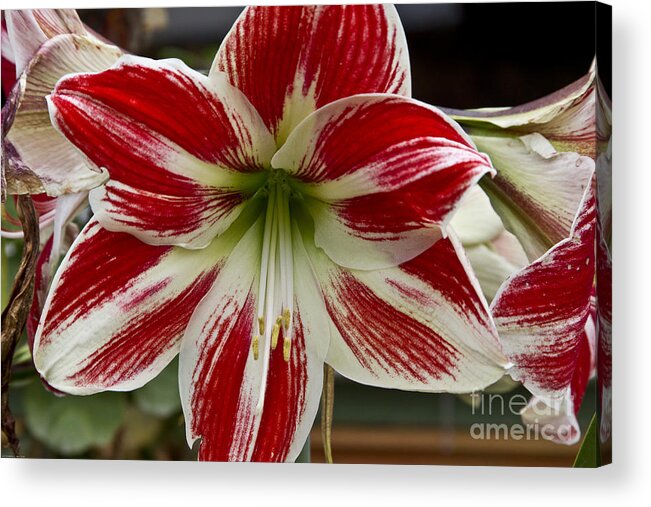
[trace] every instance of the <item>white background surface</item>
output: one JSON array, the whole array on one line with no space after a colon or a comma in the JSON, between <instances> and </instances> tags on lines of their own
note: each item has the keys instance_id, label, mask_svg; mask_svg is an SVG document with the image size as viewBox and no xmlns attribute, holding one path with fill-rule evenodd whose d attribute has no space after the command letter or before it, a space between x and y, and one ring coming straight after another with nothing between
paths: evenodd
<instances>
[{"instance_id":1,"label":"white background surface","mask_svg":"<svg viewBox=\"0 0 651 507\"><path fill-rule=\"evenodd\" d=\"M648 388L651 369L651 334L647 320L651 315L649 276L651 261L649 208L651 204L651 113L649 109L651 45L650 2L641 0L613 0L614 82L614 264L614 465L597 470L393 466L216 464L137 462L19 460L3 459L0 463L0 497L3 506L116 506L142 504L148 506L239 505L388 505L403 507L421 504L432 505L531 506L608 505L648 505L651 500L651 395ZM181 2L132 0L70 1L0 0L1 8L174 6ZM235 5L243 1L192 0L191 5ZM307 3L303 1L273 3ZM580 31L581 19L575 24Z\"/></svg>"}]
</instances>

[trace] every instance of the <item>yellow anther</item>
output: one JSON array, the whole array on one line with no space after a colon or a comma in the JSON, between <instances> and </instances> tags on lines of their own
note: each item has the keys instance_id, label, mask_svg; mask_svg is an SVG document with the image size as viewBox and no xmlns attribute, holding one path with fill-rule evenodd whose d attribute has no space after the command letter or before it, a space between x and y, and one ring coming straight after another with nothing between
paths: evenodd
<instances>
[{"instance_id":1,"label":"yellow anther","mask_svg":"<svg viewBox=\"0 0 651 507\"><path fill-rule=\"evenodd\" d=\"M259 339L260 337L256 335L253 339L252 344L252 348L254 359L255 360L257 360L259 356Z\"/></svg>"},{"instance_id":2,"label":"yellow anther","mask_svg":"<svg viewBox=\"0 0 651 507\"><path fill-rule=\"evenodd\" d=\"M264 335L265 327L265 320L263 316L258 317L259 333L261 335Z\"/></svg>"},{"instance_id":3,"label":"yellow anther","mask_svg":"<svg viewBox=\"0 0 651 507\"><path fill-rule=\"evenodd\" d=\"M289 309L286 308L283 313L282 317L285 330L289 329L291 315Z\"/></svg>"},{"instance_id":4,"label":"yellow anther","mask_svg":"<svg viewBox=\"0 0 651 507\"><path fill-rule=\"evenodd\" d=\"M283 345L283 356L285 361L287 362L289 361L291 346L291 339L287 337L285 337Z\"/></svg>"},{"instance_id":5,"label":"yellow anther","mask_svg":"<svg viewBox=\"0 0 651 507\"><path fill-rule=\"evenodd\" d=\"M277 317L276 321L272 330L271 344L272 350L276 347L278 340L280 329L281 321L281 317Z\"/></svg>"}]
</instances>

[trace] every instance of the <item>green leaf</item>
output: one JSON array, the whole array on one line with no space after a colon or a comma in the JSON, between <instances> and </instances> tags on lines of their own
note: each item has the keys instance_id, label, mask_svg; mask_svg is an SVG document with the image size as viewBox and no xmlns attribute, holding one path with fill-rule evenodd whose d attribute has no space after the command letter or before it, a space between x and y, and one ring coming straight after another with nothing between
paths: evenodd
<instances>
[{"instance_id":1,"label":"green leaf","mask_svg":"<svg viewBox=\"0 0 651 507\"><path fill-rule=\"evenodd\" d=\"M596 412L592 417L591 421L573 465L574 468L596 468L600 466L597 424Z\"/></svg>"},{"instance_id":2,"label":"green leaf","mask_svg":"<svg viewBox=\"0 0 651 507\"><path fill-rule=\"evenodd\" d=\"M144 386L133 393L136 404L144 413L158 417L165 418L181 411L180 398L178 383L178 361L175 359L155 378Z\"/></svg>"},{"instance_id":3,"label":"green leaf","mask_svg":"<svg viewBox=\"0 0 651 507\"><path fill-rule=\"evenodd\" d=\"M52 450L66 456L78 455L92 448L108 445L123 422L126 408L126 395L122 393L102 393L90 396L70 396L58 397L49 392L38 382L34 382L25 389L24 403L26 424L31 434Z\"/></svg>"}]
</instances>

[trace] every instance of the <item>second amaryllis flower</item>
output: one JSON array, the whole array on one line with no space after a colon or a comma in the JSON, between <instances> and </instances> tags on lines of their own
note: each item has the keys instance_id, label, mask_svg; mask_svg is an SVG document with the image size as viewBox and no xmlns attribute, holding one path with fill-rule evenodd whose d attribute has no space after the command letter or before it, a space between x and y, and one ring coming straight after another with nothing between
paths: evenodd
<instances>
[{"instance_id":1,"label":"second amaryllis flower","mask_svg":"<svg viewBox=\"0 0 651 507\"><path fill-rule=\"evenodd\" d=\"M457 125L434 108L409 98L409 70L405 38L393 6L329 6L325 7L254 7L244 12L221 47L208 78L178 62L124 57L112 69L95 75L73 75L61 80L49 99L52 121L95 165L108 169L110 181L89 196L95 215L74 244L55 277L35 340L35 365L55 388L74 394L133 389L149 381L180 351L179 379L189 445L201 438L200 460L295 460L308 434L319 404L324 361L353 380L378 386L429 391L469 392L487 386L503 375L506 364L484 296L455 237L442 237L459 200L492 166Z\"/></svg>"}]
</instances>

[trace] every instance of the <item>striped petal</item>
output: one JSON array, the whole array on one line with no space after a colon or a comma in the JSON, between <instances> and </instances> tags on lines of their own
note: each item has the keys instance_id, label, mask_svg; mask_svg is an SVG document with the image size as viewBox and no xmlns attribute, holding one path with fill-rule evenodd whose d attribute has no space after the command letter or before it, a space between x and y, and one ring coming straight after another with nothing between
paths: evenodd
<instances>
[{"instance_id":1,"label":"striped petal","mask_svg":"<svg viewBox=\"0 0 651 507\"><path fill-rule=\"evenodd\" d=\"M57 35L68 34L87 35L87 31L74 9L37 9L33 10L11 10L5 12L9 44L13 54L16 72L17 76L21 74L43 43Z\"/></svg>"},{"instance_id":2,"label":"striped petal","mask_svg":"<svg viewBox=\"0 0 651 507\"><path fill-rule=\"evenodd\" d=\"M500 350L496 332L486 304L458 241L450 237L441 240L418 257L397 267L373 271L351 270L338 266L313 245L309 252L316 270L331 323L331 339L327 362L340 373L358 382L382 387L424 391L467 392L483 388L497 381L504 373L506 360Z\"/></svg>"},{"instance_id":3,"label":"striped petal","mask_svg":"<svg viewBox=\"0 0 651 507\"><path fill-rule=\"evenodd\" d=\"M259 6L246 8L222 44L211 69L211 74L218 71L226 72L234 85L243 91L262 116L267 126L275 134L279 147L298 123L319 107L341 98L361 93L393 93L409 96L411 87L408 54L405 35L395 7L388 5L334 5L330 6L289 6L275 7Z\"/></svg>"},{"instance_id":4,"label":"striped petal","mask_svg":"<svg viewBox=\"0 0 651 507\"><path fill-rule=\"evenodd\" d=\"M527 424L534 424L538 426L542 436L556 443L571 445L575 444L580 440L581 432L577 417L586 389L589 380L594 375L596 362L595 337L595 323L591 316L586 323L585 332L581 336L577 345L577 351L576 364L570 385L561 398L549 398L533 396L529 403L522 412L523 421Z\"/></svg>"},{"instance_id":5,"label":"striped petal","mask_svg":"<svg viewBox=\"0 0 651 507\"><path fill-rule=\"evenodd\" d=\"M512 377L521 381L534 395L544 398L560 398L564 396L577 370L581 368L580 357L586 324L591 315L591 295L593 291L595 272L595 201L591 186L586 193L572 231L572 236L560 242L545 255L522 270L507 281L500 289L492 304L493 314L504 350L509 358L515 365L510 372Z\"/></svg>"},{"instance_id":6,"label":"striped petal","mask_svg":"<svg viewBox=\"0 0 651 507\"><path fill-rule=\"evenodd\" d=\"M34 359L37 369L47 382L58 390L73 394L90 394L104 390L130 390L141 386L159 373L178 352L180 339L195 308L211 286L219 270L220 261L232 248L233 240L229 233L217 239L206 250L190 251L174 247L158 247L147 245L127 234L110 232L102 228L93 218L82 232L66 256L53 281L34 342Z\"/></svg>"},{"instance_id":7,"label":"striped petal","mask_svg":"<svg viewBox=\"0 0 651 507\"><path fill-rule=\"evenodd\" d=\"M537 133L544 135L551 143L557 151L572 152L595 159L597 138L596 125L596 70L594 64L585 76L560 90L538 100L514 107L464 111L458 110L445 110L471 132L491 128L519 135Z\"/></svg>"},{"instance_id":8,"label":"striped petal","mask_svg":"<svg viewBox=\"0 0 651 507\"><path fill-rule=\"evenodd\" d=\"M91 168L84 158L51 124L46 98L50 94L61 77L74 72L96 72L104 70L116 62L122 52L118 48L86 37L67 34L48 39L37 51L22 75L5 107L11 108L13 121L6 126L3 147L6 153L6 167L7 189L10 194L47 192L50 196L73 193L94 188L105 180L106 176ZM10 113L6 109L3 114Z\"/></svg>"},{"instance_id":9,"label":"striped petal","mask_svg":"<svg viewBox=\"0 0 651 507\"><path fill-rule=\"evenodd\" d=\"M440 237L439 227L447 223L461 198L484 174L493 171L486 157L476 151L472 142L457 125L435 108L411 99L390 95L355 95L327 105L306 118L294 131L272 160L272 166L284 170L294 178L296 186L305 198L305 205L314 219L316 243L338 264L358 269L373 269L394 266L416 256L430 246Z\"/></svg>"},{"instance_id":10,"label":"striped petal","mask_svg":"<svg viewBox=\"0 0 651 507\"><path fill-rule=\"evenodd\" d=\"M252 353L252 338L256 333L257 275L259 271L263 225L260 221L248 231L225 264L212 289L194 314L184 337L180 355L180 383L182 403L186 419L186 430L189 446L200 438L199 459L213 461L293 461L298 455L309 432L318 407L322 378L322 365L328 343L327 339L315 339L327 326L322 306L304 253L297 251L294 259L297 272L295 289L296 301L290 360L284 361L282 345L271 351L266 372L262 352L257 360ZM263 351L266 345L263 341L260 345Z\"/></svg>"},{"instance_id":11,"label":"striped petal","mask_svg":"<svg viewBox=\"0 0 651 507\"><path fill-rule=\"evenodd\" d=\"M275 149L274 141L257 113L242 94L228 83L223 75L215 75L210 79L192 70L177 60L156 61L125 55L114 67L102 73L73 75L61 80L50 97L51 115L58 129L98 167L106 168L110 176L109 184L91 193L91 206L101 224L109 230L127 232L150 244L178 245L193 248L204 248L215 236L225 231L240 213L245 202L257 187Z\"/></svg>"},{"instance_id":12,"label":"striped petal","mask_svg":"<svg viewBox=\"0 0 651 507\"><path fill-rule=\"evenodd\" d=\"M44 236L49 236L42 246L37 263L34 284L34 292L33 301L26 326L29 344L32 349L34 338L54 273L60 262L61 258L69 248L79 232L77 225L71 222L83 207L87 206L87 196L84 192L58 197L55 202L54 216L51 233L45 232L41 227L41 242Z\"/></svg>"},{"instance_id":13,"label":"striped petal","mask_svg":"<svg viewBox=\"0 0 651 507\"><path fill-rule=\"evenodd\" d=\"M478 149L488 154L497 171L496 178L482 180L481 185L488 195L495 210L500 216L506 228L519 239L530 260L537 259L556 243L570 236L573 221L579 209L585 190L590 184L596 166L592 159L575 153L559 152L540 134L530 134L522 137L472 136Z\"/></svg>"},{"instance_id":14,"label":"striped petal","mask_svg":"<svg viewBox=\"0 0 651 507\"><path fill-rule=\"evenodd\" d=\"M252 458L253 461L295 461L301 451L310 432L320 404L323 376L323 367L329 344L328 321L316 278L311 266L298 229L294 227L293 233L294 263L294 310L290 362L284 361L282 347L278 346L271 355L263 408Z\"/></svg>"}]
</instances>

